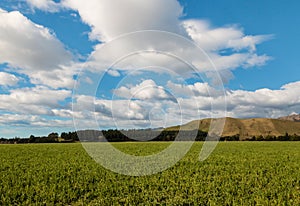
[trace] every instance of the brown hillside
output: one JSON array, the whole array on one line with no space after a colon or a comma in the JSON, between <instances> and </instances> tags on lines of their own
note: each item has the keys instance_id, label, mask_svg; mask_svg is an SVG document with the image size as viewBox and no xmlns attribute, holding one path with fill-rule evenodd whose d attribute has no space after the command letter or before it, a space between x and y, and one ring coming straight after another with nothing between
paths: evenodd
<instances>
[{"instance_id":1,"label":"brown hillside","mask_svg":"<svg viewBox=\"0 0 300 206\"><path fill-rule=\"evenodd\" d=\"M256 136L256 137L261 135L265 137L269 135L274 136L282 136L286 134L286 132L289 134L295 134L300 135L300 122L294 122L285 120L262 118L240 119L227 117L226 119L222 136L229 136L240 135L241 139L249 138L250 137ZM210 123L212 119L204 119L202 120L195 120L181 126L176 126L167 128L166 130L177 130L180 128L183 130L191 130L198 129L207 132L209 129Z\"/></svg>"}]
</instances>

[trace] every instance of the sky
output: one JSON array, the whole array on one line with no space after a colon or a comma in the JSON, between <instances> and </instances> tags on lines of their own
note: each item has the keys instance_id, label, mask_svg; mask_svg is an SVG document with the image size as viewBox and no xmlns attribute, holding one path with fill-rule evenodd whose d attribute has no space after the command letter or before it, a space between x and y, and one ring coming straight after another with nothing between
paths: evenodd
<instances>
[{"instance_id":1,"label":"sky","mask_svg":"<svg viewBox=\"0 0 300 206\"><path fill-rule=\"evenodd\" d=\"M28 137L32 134L37 136L51 133L84 129L135 128L164 127L181 124L196 119L227 116L241 118L263 117L275 118L300 112L300 62L298 49L300 45L300 11L300 2L296 0L285 1L257 0L248 1L232 0L179 0L91 0L87 1L77 0L0 0L0 137Z\"/></svg>"}]
</instances>

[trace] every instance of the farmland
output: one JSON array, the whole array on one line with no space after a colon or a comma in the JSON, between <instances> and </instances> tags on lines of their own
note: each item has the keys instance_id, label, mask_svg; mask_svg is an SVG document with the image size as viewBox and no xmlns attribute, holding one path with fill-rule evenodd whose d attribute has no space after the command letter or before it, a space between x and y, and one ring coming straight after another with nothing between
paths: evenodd
<instances>
[{"instance_id":1,"label":"farmland","mask_svg":"<svg viewBox=\"0 0 300 206\"><path fill-rule=\"evenodd\" d=\"M170 205L181 204L204 205L253 205L257 204L264 205L300 205L300 142L221 142L207 160L203 162L198 161L201 148L203 143L197 142L183 159L174 166L163 172L150 176L134 177L117 174L107 170L92 160L80 144L37 144L15 145L0 145L0 205L120 205L155 204L160 203ZM167 147L171 143L161 142L152 142L150 143L112 143L115 147L127 153L141 155L153 154Z\"/></svg>"}]
</instances>

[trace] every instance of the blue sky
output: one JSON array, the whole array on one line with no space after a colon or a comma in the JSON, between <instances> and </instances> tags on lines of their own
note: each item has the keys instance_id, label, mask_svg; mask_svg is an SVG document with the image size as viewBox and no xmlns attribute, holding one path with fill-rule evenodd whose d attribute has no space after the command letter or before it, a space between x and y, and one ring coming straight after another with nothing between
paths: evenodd
<instances>
[{"instance_id":1,"label":"blue sky","mask_svg":"<svg viewBox=\"0 0 300 206\"><path fill-rule=\"evenodd\" d=\"M276 89L286 83L299 80L300 73L299 69L300 65L298 49L300 45L300 31L297 25L300 25L300 18L299 14L300 2L296 0L286 1L259 0L247 1L232 0L224 1L218 0L208 1L201 1L193 0L188 3L181 2L185 7L186 18L202 18L207 19L215 25L220 26L228 24L237 24L242 26L246 33L255 34L274 34L274 39L258 46L259 53L266 53L274 58L264 66L259 68L254 68L250 70L237 70L235 73L236 78L230 84L231 88L238 88L240 84L246 89L252 90L265 87Z\"/></svg>"},{"instance_id":2,"label":"blue sky","mask_svg":"<svg viewBox=\"0 0 300 206\"><path fill-rule=\"evenodd\" d=\"M140 2L133 0L112 2L108 0L86 2L71 0L56 1L46 0L26 0L14 1L2 0L0 4L0 100L0 137L7 137L37 135L46 135L51 132L72 131L76 129L93 128L104 129L116 127L121 128L170 126L195 119L214 116L251 117L270 117L274 118L294 112L298 113L300 108L299 91L300 63L298 49L300 42L300 32L297 27L300 23L300 1L281 1L195 0L185 1L167 0L163 2L157 0ZM195 44L202 48L211 59L215 66L211 65L205 55L199 56L199 51L187 42ZM155 30L170 32L173 34L141 33L129 34L142 30ZM197 74L177 59L176 55L197 69ZM123 55L127 57L111 67L107 62L112 62ZM220 73L225 87L220 89L220 82L215 83ZM147 53L139 53L127 56L133 51L150 49ZM179 35L187 40L182 40L171 34ZM224 98L228 100L224 106Z\"/></svg>"}]
</instances>

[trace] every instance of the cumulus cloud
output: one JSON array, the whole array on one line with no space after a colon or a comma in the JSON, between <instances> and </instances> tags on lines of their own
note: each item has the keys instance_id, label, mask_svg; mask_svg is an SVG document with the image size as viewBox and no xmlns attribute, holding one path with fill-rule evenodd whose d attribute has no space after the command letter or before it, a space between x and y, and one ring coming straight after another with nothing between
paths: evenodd
<instances>
[{"instance_id":1,"label":"cumulus cloud","mask_svg":"<svg viewBox=\"0 0 300 206\"><path fill-rule=\"evenodd\" d=\"M4 72L0 72L0 85L5 86L14 86L18 83L20 79L17 77L15 75Z\"/></svg>"},{"instance_id":2,"label":"cumulus cloud","mask_svg":"<svg viewBox=\"0 0 300 206\"><path fill-rule=\"evenodd\" d=\"M54 2L56 1L50 0L26 0L27 4L34 9L35 8L42 10L51 12L55 12L59 11L62 7L63 6L59 3Z\"/></svg>"},{"instance_id":3,"label":"cumulus cloud","mask_svg":"<svg viewBox=\"0 0 300 206\"><path fill-rule=\"evenodd\" d=\"M72 0L64 0L63 5L77 11L83 21L92 28L90 35L91 39L98 39L100 43L96 45L87 62L86 67L95 72L107 69L114 63L118 62L111 75L119 75L116 69L128 71L138 68L142 68L149 69L149 66L157 66L169 68L179 75L186 75L194 72L185 64L182 61L188 62L201 72L208 74L208 77L212 77L210 72L216 69L223 74L222 79L227 83L233 75L231 71L238 68L247 68L263 65L272 58L264 54L260 55L256 53L256 46L261 43L271 39L273 35L250 35L244 34L243 29L235 25L231 25L220 27L214 27L207 21L195 19L189 20L181 20L183 8L178 1L174 0L161 1L159 0L140 1L136 0L120 0L116 1L104 0L92 0L87 2ZM142 30L157 30L162 31L162 33L148 32L139 32ZM164 32L171 32L174 34L163 33Z\"/></svg>"},{"instance_id":4,"label":"cumulus cloud","mask_svg":"<svg viewBox=\"0 0 300 206\"><path fill-rule=\"evenodd\" d=\"M289 83L276 90L272 90L265 88L253 91L235 90L226 91L226 105L224 101L223 92L204 83L185 84L177 84L172 82L168 82L166 88L171 89L173 94L176 98L176 102L172 101L162 101L157 98L151 97L153 101L150 101L146 98L134 99L130 98L133 90L135 90L130 88L144 88L139 84L118 90L126 99L117 99L111 100L97 99L87 96L78 96L77 101L81 107L78 111L82 111L89 112L92 117L95 115L100 127L108 127L131 128L153 126L151 127L170 126L175 125L202 118L218 117L222 117L227 114L227 116L242 118L253 117L266 117L275 118L289 114L300 110L300 82ZM183 94L189 93L193 91L194 95L190 95L184 96ZM158 118L152 118L153 110ZM156 85L156 83L148 81L150 85ZM156 88L157 92L161 89Z\"/></svg>"},{"instance_id":5,"label":"cumulus cloud","mask_svg":"<svg viewBox=\"0 0 300 206\"><path fill-rule=\"evenodd\" d=\"M224 49L232 49L238 51L243 49L247 49L253 52L256 50L256 45L268 40L272 38L272 35L259 35L255 36L249 35L245 35L241 29L234 25L223 27L216 28L212 28L211 24L209 22L201 20L186 20L182 23L188 34L201 48L207 51L218 51Z\"/></svg>"},{"instance_id":6,"label":"cumulus cloud","mask_svg":"<svg viewBox=\"0 0 300 206\"><path fill-rule=\"evenodd\" d=\"M279 89L273 90L266 88L259 89L254 91L236 90L226 91L227 116L242 118L253 117L265 117L276 118L280 116L288 115L293 112L298 112L300 108L300 92L299 90L300 86L300 82L295 82L284 85ZM222 111L224 102L220 96L203 96L196 96L190 99L185 99L184 101L187 107L182 107L187 109L189 108L192 110L189 112L195 111L198 109L204 114L211 114L210 110L212 109L211 104L213 104L215 112L222 115ZM198 108L196 108L195 104L190 104L190 102L198 102ZM185 87L190 87L193 85L188 85Z\"/></svg>"},{"instance_id":7,"label":"cumulus cloud","mask_svg":"<svg viewBox=\"0 0 300 206\"><path fill-rule=\"evenodd\" d=\"M254 91L248 91L240 90L232 91L229 95L229 101L232 105L236 105L236 106L240 105L256 107L257 109L261 108L262 109L285 110L289 110L294 107L298 107L300 103L300 97L299 99L300 93L299 89L300 87L300 82L294 82L282 86L279 90L272 90L265 88ZM290 114L291 112L286 111Z\"/></svg>"},{"instance_id":8,"label":"cumulus cloud","mask_svg":"<svg viewBox=\"0 0 300 206\"><path fill-rule=\"evenodd\" d=\"M71 96L71 91L67 90L54 90L41 86L31 88L24 88L14 89L10 91L10 94L0 94L0 110L7 112L15 112L23 114L30 114L49 115L53 115L51 109L57 108L61 107L60 102Z\"/></svg>"},{"instance_id":9,"label":"cumulus cloud","mask_svg":"<svg viewBox=\"0 0 300 206\"><path fill-rule=\"evenodd\" d=\"M71 54L65 50L64 46L55 36L50 30L40 25L35 24L27 18L17 11L8 12L4 11L0 11L0 51L6 51L2 53L0 57L0 62L7 63L14 67L32 70L46 70L56 68L60 65L71 60Z\"/></svg>"},{"instance_id":10,"label":"cumulus cloud","mask_svg":"<svg viewBox=\"0 0 300 206\"><path fill-rule=\"evenodd\" d=\"M63 69L72 63L72 54L64 48L64 46L49 29L34 23L17 11L8 12L1 9L0 14L0 50L6 52L2 52L0 58L0 63L7 63L12 68L21 73L28 75L32 79L34 83L38 82L55 88L62 87L70 87L70 82L64 82L72 80L72 75L64 75L68 69L71 73L72 68ZM59 79L63 76L69 78L69 80ZM58 77L56 81L52 80L54 75ZM74 69L72 73L75 73Z\"/></svg>"},{"instance_id":11,"label":"cumulus cloud","mask_svg":"<svg viewBox=\"0 0 300 206\"><path fill-rule=\"evenodd\" d=\"M148 79L143 81L139 84L135 86L130 86L128 87L122 86L118 88L113 90L114 95L115 95L129 99L133 99L150 100L148 101L155 100L165 100L176 101L173 96L169 93L161 86L156 85L156 84L152 79Z\"/></svg>"},{"instance_id":12,"label":"cumulus cloud","mask_svg":"<svg viewBox=\"0 0 300 206\"><path fill-rule=\"evenodd\" d=\"M16 128L21 127L29 127L42 128L40 127L47 128L52 128L50 129L61 127L61 128L72 127L72 122L71 120L67 120L51 119L44 118L38 115L34 115L16 114L4 114L0 116L0 126L6 126L8 125L16 127Z\"/></svg>"},{"instance_id":13,"label":"cumulus cloud","mask_svg":"<svg viewBox=\"0 0 300 206\"><path fill-rule=\"evenodd\" d=\"M76 114L74 119L77 130L78 129L94 128L99 129L116 127L117 128L141 128L158 127L165 126L167 122L178 123L178 119L172 119L169 114L170 113L163 111L165 110L164 105L168 108L171 104L173 108L176 108L177 103L170 101L166 101L152 100L152 101L137 99L117 99L113 100L105 99L98 99L91 96L79 95L74 97L74 106L73 104L74 111L72 112ZM178 106L176 110L179 110Z\"/></svg>"},{"instance_id":14,"label":"cumulus cloud","mask_svg":"<svg viewBox=\"0 0 300 206\"><path fill-rule=\"evenodd\" d=\"M176 0L142 0L144 1L136 0L113 0L115 1L107 0L91 0L87 1L65 0L63 4L66 6L78 11L83 21L92 27L92 31L90 35L91 39L96 39L102 42L106 42L126 33L142 30L160 30L178 33L180 32L179 19L182 15L183 8L180 5Z\"/></svg>"},{"instance_id":15,"label":"cumulus cloud","mask_svg":"<svg viewBox=\"0 0 300 206\"><path fill-rule=\"evenodd\" d=\"M30 78L31 83L38 85L46 85L54 89L64 88L68 89L72 89L74 86L74 81L73 76L78 73L79 69L74 67L75 66L61 66L60 68L54 69L50 71L46 71L40 70L42 71L28 71L27 73Z\"/></svg>"},{"instance_id":16,"label":"cumulus cloud","mask_svg":"<svg viewBox=\"0 0 300 206\"><path fill-rule=\"evenodd\" d=\"M45 0L37 2L36 0L27 0L30 4L34 5L38 8L49 10L53 4L78 11L80 16L83 21L90 26L92 30L90 34L91 39L96 39L101 42L94 49L86 65L91 70L97 71L107 69L111 63L116 61L120 58L127 56L119 65L119 69L127 70L154 65L170 67L177 73L186 73L187 65L182 66L182 62L175 61L174 58L166 58L166 55L152 53L151 55L141 53L134 55L129 54L143 50L161 51L181 58L190 63L202 72L207 72L216 69L228 74L222 77L224 81L229 81L225 78L232 76L229 72L240 67L246 68L263 65L271 58L265 54L261 55L255 54L257 45L272 38L272 35L248 35L244 34L243 30L235 25L231 25L215 28L207 21L195 19L187 20L181 20L180 17L183 16L183 7L175 0L168 0L164 1L156 0L147 0L142 2L137 0L119 0L115 1L105 0L92 0L88 1L66 0L59 3L49 0ZM139 35L124 36L116 41L115 38L128 33L137 32L143 30L158 30L181 35L189 41L198 45L208 56L204 54L200 55L197 50L177 41L175 38L170 38L166 35L154 35L150 32ZM110 74L114 76L119 75L118 70L111 70ZM110 48L102 49L108 46L102 43L108 43Z\"/></svg>"},{"instance_id":17,"label":"cumulus cloud","mask_svg":"<svg viewBox=\"0 0 300 206\"><path fill-rule=\"evenodd\" d=\"M233 77L231 71L240 67L246 68L250 68L256 66L263 66L268 60L273 59L265 54L261 55L256 54L256 45L273 38L273 35L256 35L256 36L244 34L243 29L234 25L223 27L213 28L209 22L201 20L186 20L182 22L182 23L188 34L193 41L200 47L205 51L206 51L217 70L219 70L223 74L227 74L222 76L222 80L226 83ZM192 61L195 66L200 67L210 67L208 62L199 61L196 57L196 59ZM209 71L208 74L209 77Z\"/></svg>"},{"instance_id":18,"label":"cumulus cloud","mask_svg":"<svg viewBox=\"0 0 300 206\"><path fill-rule=\"evenodd\" d=\"M177 95L178 96L187 96L185 95L194 96L209 96L213 97L222 95L222 91L220 91L214 88L207 83L205 82L206 83L197 82L191 85L180 84L176 84L170 81L167 83L167 87L171 89L173 93Z\"/></svg>"}]
</instances>

